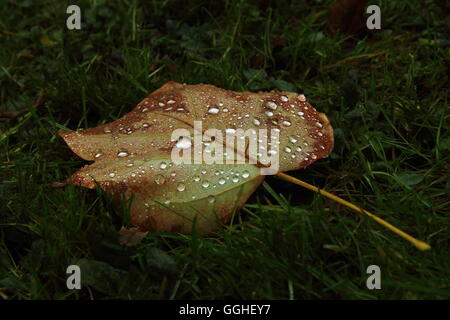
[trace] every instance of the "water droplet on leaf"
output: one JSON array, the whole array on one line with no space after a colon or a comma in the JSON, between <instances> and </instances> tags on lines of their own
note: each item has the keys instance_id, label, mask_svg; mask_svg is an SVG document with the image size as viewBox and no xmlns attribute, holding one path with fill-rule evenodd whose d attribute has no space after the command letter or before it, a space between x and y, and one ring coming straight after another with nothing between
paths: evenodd
<instances>
[{"instance_id":1,"label":"water droplet on leaf","mask_svg":"<svg viewBox=\"0 0 450 320\"><path fill-rule=\"evenodd\" d=\"M202 182L202 187L207 188L210 186L210 183L206 180Z\"/></svg>"},{"instance_id":2,"label":"water droplet on leaf","mask_svg":"<svg viewBox=\"0 0 450 320\"><path fill-rule=\"evenodd\" d=\"M219 109L216 107L211 107L208 109L208 113L211 114L217 114L219 113Z\"/></svg>"},{"instance_id":3,"label":"water droplet on leaf","mask_svg":"<svg viewBox=\"0 0 450 320\"><path fill-rule=\"evenodd\" d=\"M179 183L177 186L177 190L181 192L185 190L186 188L185 184L183 183Z\"/></svg>"}]
</instances>

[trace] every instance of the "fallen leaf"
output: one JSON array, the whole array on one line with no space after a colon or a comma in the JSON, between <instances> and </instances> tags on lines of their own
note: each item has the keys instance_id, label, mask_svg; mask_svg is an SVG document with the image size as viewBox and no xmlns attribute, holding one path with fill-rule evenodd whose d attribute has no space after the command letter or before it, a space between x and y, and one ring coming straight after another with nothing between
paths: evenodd
<instances>
[{"instance_id":1,"label":"fallen leaf","mask_svg":"<svg viewBox=\"0 0 450 320\"><path fill-rule=\"evenodd\" d=\"M313 108L303 95L290 92L235 92L204 84L190 85L169 82L139 103L135 109L116 121L90 129L71 131L59 131L60 135L77 155L86 160L95 162L75 172L70 179L73 184L93 189L99 186L113 194L123 193L133 198L131 205L131 223L142 231L167 231L191 233L194 225L197 233L204 234L216 229L222 223L227 221L247 200L264 179L260 171L270 165L260 161L246 141L244 154L226 144L224 151L230 157L243 156L247 162L227 164L185 163L175 164L171 155L174 147L179 146L179 150L195 144L194 134L208 135L208 129L217 129L224 133L231 131L255 129L279 130L279 144L274 143L270 148L275 151L278 147L279 165L278 171L295 170L306 166L320 158L327 157L333 146L333 133L327 117ZM186 135L173 140L171 135L175 129L185 129ZM196 129L194 121L202 121L202 130ZM254 163L249 163L254 157L258 160Z\"/></svg>"}]
</instances>

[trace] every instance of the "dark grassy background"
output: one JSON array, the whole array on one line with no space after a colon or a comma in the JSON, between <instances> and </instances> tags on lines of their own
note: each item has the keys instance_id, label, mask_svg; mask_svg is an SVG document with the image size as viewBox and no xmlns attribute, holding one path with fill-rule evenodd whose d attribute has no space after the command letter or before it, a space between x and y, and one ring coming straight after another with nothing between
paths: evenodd
<instances>
[{"instance_id":1,"label":"dark grassy background","mask_svg":"<svg viewBox=\"0 0 450 320\"><path fill-rule=\"evenodd\" d=\"M211 299L229 298L264 299L450 299L449 202L449 79L450 57L448 30L450 24L449 5L444 1L372 1L382 8L382 29L377 31L340 26L344 32L331 33L326 23L332 1L131 1L0 1L0 297L4 299L156 299L160 298ZM88 127L112 121L130 111L142 98L169 80L190 83L208 83L234 90L288 90L305 93L315 107L328 115L335 130L335 148L330 157L292 174L363 207L432 245L432 251L422 252L374 222L309 191L270 176L230 224L207 238L167 233L150 233L138 247L128 248L118 244L117 232L124 221L104 193L74 187L52 188L51 183L61 181L84 164L56 134L58 129ZM82 291L66 289L66 267L74 262L82 265ZM82 9L82 31L66 30L67 5L77 3ZM366 289L366 268L375 263L382 270L382 290Z\"/></svg>"}]
</instances>

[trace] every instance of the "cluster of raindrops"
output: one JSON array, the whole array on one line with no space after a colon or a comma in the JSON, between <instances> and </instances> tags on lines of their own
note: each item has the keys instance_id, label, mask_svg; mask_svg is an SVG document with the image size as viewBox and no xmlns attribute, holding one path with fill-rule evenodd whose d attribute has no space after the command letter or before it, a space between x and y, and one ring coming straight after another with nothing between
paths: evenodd
<instances>
[{"instance_id":1,"label":"cluster of raindrops","mask_svg":"<svg viewBox=\"0 0 450 320\"><path fill-rule=\"evenodd\" d=\"M285 95L280 95L278 99L284 107L282 109L277 103L277 98L272 98L260 99L263 105L263 111L268 118L268 123L273 124L277 129L285 127L291 127L295 118L299 118L304 121L306 120L305 127L305 133L301 139L299 136L288 136L288 145L282 148L283 154L283 158L289 157L293 159L297 158L301 161L307 161L310 159L317 159L316 151L326 149L322 144L317 147L313 147L310 143L315 140L324 136L323 127L323 123L319 120L313 120L317 116L313 113L307 110L311 108L314 113L316 110L308 105L305 95L300 94L295 97L290 98ZM282 110L291 114L292 120L277 111ZM254 118L254 124L257 125L261 123L258 118ZM276 154L276 150L269 150L267 154ZM313 125L315 127L311 127L311 120Z\"/></svg>"},{"instance_id":2,"label":"cluster of raindrops","mask_svg":"<svg viewBox=\"0 0 450 320\"><path fill-rule=\"evenodd\" d=\"M236 184L242 181L243 182L250 177L250 172L247 170L222 170L216 169L213 175L209 174L211 169L207 168L202 169L193 177L179 181L176 180L177 173L174 171L170 172L170 169L174 167L173 162L162 161L150 167L160 172L154 176L154 183L159 186L161 186L171 181L176 183L176 192L183 193L187 191L189 187L189 183L186 181L191 181L191 183L198 184L202 189L209 190L219 187L227 187L227 183L231 186ZM139 165L137 171L128 172L129 176L133 178L140 176L145 173L143 165ZM117 178L118 175L116 171L112 171L106 174L108 178ZM209 203L215 203L216 199L215 195L209 195L207 199ZM170 199L166 199L162 202L167 205L171 203ZM128 161L126 166L134 166L133 161ZM192 199L196 200L196 195L191 195ZM149 208L149 203L144 207Z\"/></svg>"},{"instance_id":3,"label":"cluster of raindrops","mask_svg":"<svg viewBox=\"0 0 450 320\"><path fill-rule=\"evenodd\" d=\"M193 183L198 183L204 189L216 188L222 186L229 184L235 184L244 181L250 177L250 172L247 170L243 170L242 172L235 170L216 170L213 177L208 175L207 176L208 170L202 169L200 173L192 178Z\"/></svg>"},{"instance_id":4,"label":"cluster of raindrops","mask_svg":"<svg viewBox=\"0 0 450 320\"><path fill-rule=\"evenodd\" d=\"M242 107L236 107L237 102L245 102L243 98L235 103L227 101L228 107L221 102L206 103L207 111L206 116L216 116L222 113L228 113L224 124L229 127L225 130L225 134L235 134L237 129L247 127L250 123L259 128L263 123L272 125L270 129L280 132L283 128L287 128L297 125L296 118L306 120L315 127L313 132L305 130L305 134L293 135L288 136L288 143L280 148L274 148L271 142L264 144L262 140L258 139L259 150L256 155L260 158L263 151L267 151L267 155L275 155L279 152L282 157L297 158L302 161L317 158L316 152L325 149L324 145L311 144L314 139L325 136L323 130L324 124L311 113L308 109L316 110L306 103L306 97L302 94L295 96L281 94L274 97L273 95L258 99L262 103L263 113L258 116L251 116L253 108L260 108L255 104L248 103L246 113L238 112ZM164 123L156 118L148 118L143 122L135 123L134 125L120 124L117 131L108 126L103 127L103 133L111 134L114 139L119 138L119 133L128 135L139 129L144 131L151 127L174 127L175 121L171 119ZM192 181L200 183L201 187L207 189L225 185L229 183L238 183L249 176L249 172L235 173L219 173L217 180L194 177ZM141 112L148 112L150 108L159 107L167 111L172 110L173 107L184 108L177 98L167 97L159 100L146 99L140 104ZM192 145L191 137L181 136L175 142L175 146L180 149L189 149ZM175 173L155 175L154 182L158 185L164 184L170 179L174 179ZM135 157L124 149L119 149L115 155L119 158L126 159ZM97 148L94 152L94 159L101 159L104 154L103 150ZM180 192L184 192L188 185L184 182L179 182L176 189ZM145 173L144 169L131 172L130 176L134 178ZM163 161L155 169L166 170L169 164ZM202 141L206 152L214 153L208 148L212 142ZM106 174L110 179L119 175L113 171ZM133 161L129 159L125 164L128 168L134 166ZM226 150L223 154L228 157ZM275 142L280 145L280 140ZM153 141L149 144L153 146Z\"/></svg>"},{"instance_id":5,"label":"cluster of raindrops","mask_svg":"<svg viewBox=\"0 0 450 320\"><path fill-rule=\"evenodd\" d=\"M270 123L274 125L279 131L280 127L280 122L282 127L290 127L292 124L291 120L287 117L282 114L280 106L273 100L263 100L261 99L263 103L264 111L265 115L269 118ZM289 98L285 95L281 95L280 100L284 103L288 102ZM290 108L294 107L293 103Z\"/></svg>"},{"instance_id":6,"label":"cluster of raindrops","mask_svg":"<svg viewBox=\"0 0 450 320\"><path fill-rule=\"evenodd\" d=\"M288 140L279 148L273 148L273 144L265 145L258 139L260 151L266 151L270 154L280 153L280 157L297 158L302 161L315 160L325 148L314 140L329 134L324 127L328 124L318 119L314 108L308 104L305 96L301 94L295 96L291 94L272 94L266 96L261 100L259 95L252 98L261 102L257 104L251 103L243 105L248 99L247 95L235 95L236 102L227 100L225 104L214 96L205 94L202 105L204 109L203 120L216 118L223 122L226 134L235 134L237 129L251 127L261 127L266 125L279 132L290 127L295 128L300 125L305 125L305 131L294 135L286 135L281 137ZM218 170L209 168L203 169L194 176L185 176L172 168L173 164L167 160L154 163L150 165L140 160L135 147L122 142L119 148L110 150L106 148L90 149L91 155L101 164L104 160L115 156L126 169L102 167L106 184L123 181L129 178L135 182L139 177L143 178L149 169L153 170L152 178L158 187L172 182L177 194L197 198L188 192L192 185L205 190L205 194L214 193L214 188L230 188L246 181L250 176L250 172L246 170L242 171L238 168ZM189 109L178 96L171 95L156 99L146 98L139 106L138 112L146 113L137 121L131 124L124 122L117 126L107 125L103 127L103 133L108 134L115 140L128 141L125 135L131 135L135 132L144 132L150 129L152 133L177 126L176 120L170 119L163 121L151 111L176 111L181 112ZM171 143L180 149L189 149L192 144L191 137L180 137ZM213 195L209 195L206 199L210 203L215 203L217 198ZM95 179L87 173L82 179ZM169 205L171 200L162 198L163 203ZM154 146L157 142L147 141L148 146ZM209 146L211 142L204 142L204 146ZM82 135L84 131L80 130L76 134ZM216 170L211 174L207 174L209 170ZM146 208L150 207L150 203L145 203ZM263 108L261 113L261 104Z\"/></svg>"},{"instance_id":7,"label":"cluster of raindrops","mask_svg":"<svg viewBox=\"0 0 450 320\"><path fill-rule=\"evenodd\" d=\"M152 110L162 111L167 112L186 112L185 105L179 97L167 96L163 96L165 97L161 97L157 100L145 99L139 106L142 113L146 113Z\"/></svg>"},{"instance_id":8,"label":"cluster of raindrops","mask_svg":"<svg viewBox=\"0 0 450 320\"><path fill-rule=\"evenodd\" d=\"M205 94L205 96L200 96L198 103L206 107L206 112L201 119L203 121L214 118L214 117L223 115L224 117L221 118L225 127L243 128L248 125L247 119L251 117L250 114L254 107L251 103L245 106L245 110L250 113L243 114L241 112L243 109L243 104L250 99L245 95L234 95L234 101L227 100L226 104L222 102L217 102L221 100L221 97L213 95L209 95ZM214 102L210 102L212 98Z\"/></svg>"},{"instance_id":9,"label":"cluster of raindrops","mask_svg":"<svg viewBox=\"0 0 450 320\"><path fill-rule=\"evenodd\" d=\"M206 191L219 187L227 187L227 183L231 186L236 184L242 181L243 182L250 177L250 172L247 170L240 171L236 170L215 170L214 175L208 175L210 169L201 169L199 173L187 180L177 181L174 178L176 175L175 171L169 174L164 172L157 174L154 178L154 183L157 185L162 185L166 183L171 179L176 185L177 192L181 194L187 191L190 185L185 181L191 181L195 184L197 184ZM163 161L157 166L161 171L165 171L171 166L167 162ZM212 204L216 202L216 197L210 193L207 197L208 203ZM163 201L164 204L168 205L172 202L168 199ZM196 195L191 195L192 200L198 199ZM115 176L114 172L111 177ZM148 209L149 205L146 206Z\"/></svg>"}]
</instances>

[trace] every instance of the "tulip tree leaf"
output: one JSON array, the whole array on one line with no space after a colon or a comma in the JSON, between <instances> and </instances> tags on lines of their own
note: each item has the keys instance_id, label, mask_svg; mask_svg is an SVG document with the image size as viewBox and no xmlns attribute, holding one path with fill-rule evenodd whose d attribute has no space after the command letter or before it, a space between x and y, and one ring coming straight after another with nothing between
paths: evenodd
<instances>
[{"instance_id":1,"label":"tulip tree leaf","mask_svg":"<svg viewBox=\"0 0 450 320\"><path fill-rule=\"evenodd\" d=\"M210 232L229 219L233 213L241 207L264 179L261 169L272 165L277 171L286 171L302 168L321 158L327 157L333 146L333 133L327 117L313 108L303 95L291 92L235 92L204 84L188 85L169 82L149 95L130 112L116 121L93 128L74 131L59 131L60 135L74 152L83 159L94 162L77 171L66 181L82 187L93 188L99 186L113 194L122 192L133 197L131 208L131 223L142 231L172 231L190 233L195 229L200 234ZM238 138L233 147L226 143L227 135L241 129L259 134L261 129L268 130L269 144L267 148L251 150L251 139L243 138L243 148L238 148ZM218 154L216 149L211 149L211 144L220 143L223 148L222 163L211 163L199 162L177 163L173 161L172 153L175 148L184 154L189 151L193 160L196 155ZM200 151L195 149L195 134L211 138L210 129L216 129L224 134L212 141L202 141ZM271 151L276 155L279 165L273 166L273 161L264 164L258 156ZM279 133L279 143L271 143L270 137L271 131ZM184 134L174 139L173 135L174 129L183 129ZM201 121L201 129L195 126L197 121ZM246 161L237 162L238 155ZM253 140L260 142L260 135Z\"/></svg>"}]
</instances>

